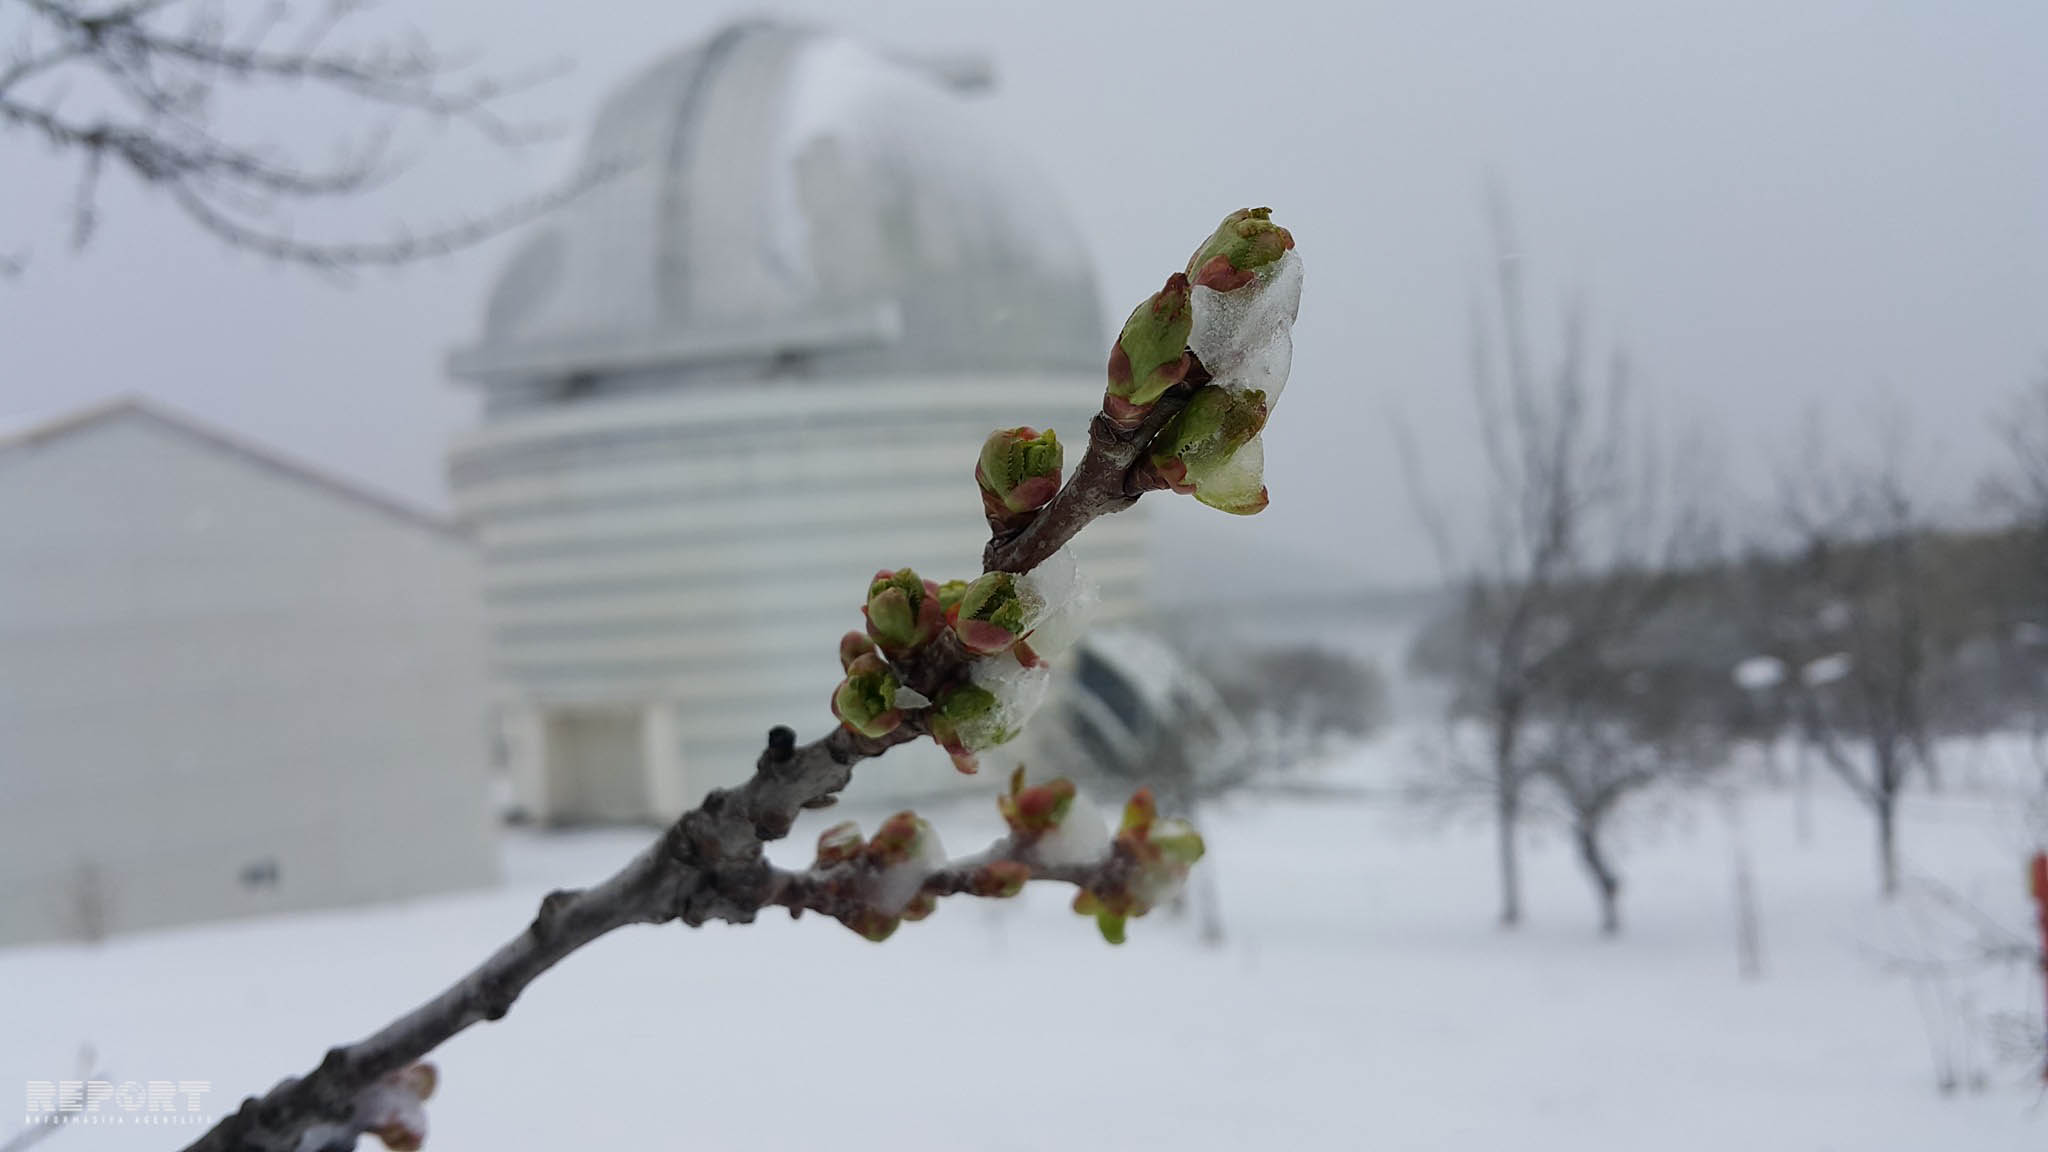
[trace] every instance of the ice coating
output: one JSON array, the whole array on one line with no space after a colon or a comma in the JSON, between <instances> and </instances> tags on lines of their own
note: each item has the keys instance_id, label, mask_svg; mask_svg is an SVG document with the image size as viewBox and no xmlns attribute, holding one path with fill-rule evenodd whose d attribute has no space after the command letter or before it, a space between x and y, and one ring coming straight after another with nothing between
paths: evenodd
<instances>
[{"instance_id":1,"label":"ice coating","mask_svg":"<svg viewBox=\"0 0 2048 1152\"><path fill-rule=\"evenodd\" d=\"M1030 668L1024 667L1012 651L975 661L970 672L970 682L994 695L995 703L986 713L958 725L961 740L972 751L1000 745L1017 735L1044 701L1050 682L1050 669L1042 663Z\"/></svg>"},{"instance_id":2,"label":"ice coating","mask_svg":"<svg viewBox=\"0 0 2048 1152\"><path fill-rule=\"evenodd\" d=\"M1107 855L1110 845L1110 835L1105 815L1084 795L1076 795L1060 824L1036 841L1032 847L1032 857L1041 865L1055 867L1077 867L1098 863Z\"/></svg>"},{"instance_id":3,"label":"ice coating","mask_svg":"<svg viewBox=\"0 0 2048 1152\"><path fill-rule=\"evenodd\" d=\"M1083 635L1099 601L1099 591L1094 582L1082 572L1070 547L1063 547L1032 572L1016 579L1017 592L1024 603L1031 649L1040 656L1051 658L1072 647Z\"/></svg>"},{"instance_id":4,"label":"ice coating","mask_svg":"<svg viewBox=\"0 0 2048 1152\"><path fill-rule=\"evenodd\" d=\"M872 878L868 901L881 913L892 916L901 913L931 874L944 866L948 860L937 832L927 824L920 823L915 850L910 858L882 869Z\"/></svg>"},{"instance_id":5,"label":"ice coating","mask_svg":"<svg viewBox=\"0 0 2048 1152\"><path fill-rule=\"evenodd\" d=\"M1261 504L1264 490L1263 471L1263 445L1262 436L1255 436L1232 453L1226 462L1208 471L1201 483L1201 495L1206 502L1219 506L1234 507Z\"/></svg>"},{"instance_id":6,"label":"ice coating","mask_svg":"<svg viewBox=\"0 0 2048 1152\"><path fill-rule=\"evenodd\" d=\"M1233 391L1256 390L1265 392L1269 409L1278 399L1291 369L1291 328L1297 316L1304 268L1298 254L1289 250L1280 260L1262 272L1254 282L1226 294L1201 286L1192 289L1193 327L1188 343L1216 383Z\"/></svg>"}]
</instances>

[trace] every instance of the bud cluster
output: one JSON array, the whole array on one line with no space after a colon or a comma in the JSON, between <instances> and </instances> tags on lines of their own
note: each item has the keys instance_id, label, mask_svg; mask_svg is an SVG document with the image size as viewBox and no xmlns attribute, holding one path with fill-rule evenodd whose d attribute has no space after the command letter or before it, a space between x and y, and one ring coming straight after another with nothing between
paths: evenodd
<instances>
[{"instance_id":1,"label":"bud cluster","mask_svg":"<svg viewBox=\"0 0 2048 1152\"><path fill-rule=\"evenodd\" d=\"M1266 507L1261 433L1291 369L1291 329L1298 310L1302 267L1290 232L1271 222L1269 209L1257 208L1233 212L1190 258L1186 274L1191 284L1187 343L1210 377L1153 441L1149 461L1154 474L1170 488L1233 514L1253 514Z\"/></svg>"},{"instance_id":2,"label":"bud cluster","mask_svg":"<svg viewBox=\"0 0 2048 1152\"><path fill-rule=\"evenodd\" d=\"M857 824L849 821L831 826L820 834L812 870L821 873L845 873L836 880L846 887L849 899L845 910L837 914L842 923L869 940L879 942L892 934L901 922L921 920L935 911L936 899L922 889L926 878L945 863L944 850L933 827L913 812L902 811L886 819L871 839L863 839Z\"/></svg>"},{"instance_id":3,"label":"bud cluster","mask_svg":"<svg viewBox=\"0 0 2048 1152\"><path fill-rule=\"evenodd\" d=\"M1126 805L1119 831L1111 845L1112 865L1077 895L1073 905L1075 912L1095 917L1099 929L1107 942L1118 945L1124 941L1126 921L1170 900L1179 892L1191 867L1205 853L1202 838L1183 820L1158 820L1156 804L1149 789L1140 789Z\"/></svg>"}]
</instances>

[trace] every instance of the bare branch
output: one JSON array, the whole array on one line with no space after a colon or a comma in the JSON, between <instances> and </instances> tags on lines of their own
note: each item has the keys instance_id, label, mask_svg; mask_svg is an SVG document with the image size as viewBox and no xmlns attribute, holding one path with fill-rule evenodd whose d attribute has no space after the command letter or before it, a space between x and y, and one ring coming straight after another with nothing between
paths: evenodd
<instances>
[{"instance_id":1,"label":"bare branch","mask_svg":"<svg viewBox=\"0 0 2048 1152\"><path fill-rule=\"evenodd\" d=\"M504 115L505 101L561 73L560 65L513 77L474 74L469 63L444 56L415 34L385 35L342 49L328 46L340 26L364 7L355 0L332 0L282 48L289 12L280 2L265 5L239 30L230 27L221 7L202 0L138 0L96 9L72 0L20 0L30 17L19 43L0 68L0 131L14 129L82 162L71 228L74 247L83 246L96 231L95 192L109 165L143 184L166 188L176 206L205 231L228 244L277 260L327 271L410 262L483 242L572 198L609 173L586 169L565 183L477 218L390 242L307 242L274 219L278 203L362 196L383 186L407 168L389 155L397 128L407 119L464 124L498 146L514 147L552 134ZM264 101L306 90L338 97L366 119L324 163L223 134L213 125L213 107L229 94ZM115 98L107 109L87 115L64 114L58 101L74 77Z\"/></svg>"}]
</instances>

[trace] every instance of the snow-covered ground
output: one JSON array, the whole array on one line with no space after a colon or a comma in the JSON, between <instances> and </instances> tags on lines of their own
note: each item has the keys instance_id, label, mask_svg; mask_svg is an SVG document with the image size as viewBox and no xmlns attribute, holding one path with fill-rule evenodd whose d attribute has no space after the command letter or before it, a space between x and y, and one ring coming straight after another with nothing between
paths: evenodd
<instances>
[{"instance_id":1,"label":"snow-covered ground","mask_svg":"<svg viewBox=\"0 0 2048 1152\"><path fill-rule=\"evenodd\" d=\"M1649 1149L2037 1150L2048 1146L2048 1119L2028 1071L1984 1056L1986 1090L1939 1096L1916 987L1881 961L1917 950L1914 924L1946 930L1925 899L1884 910L1875 899L1868 822L1837 789L1818 781L1810 844L1797 837L1791 792L1752 792L1744 803L1762 907L1767 976L1753 983L1737 978L1727 825L1712 803L1638 829L1626 847L1628 932L1617 942L1595 937L1591 902L1561 841L1540 837L1529 858L1531 923L1511 936L1492 927L1491 863L1484 826L1425 816L1390 799L1244 800L1204 817L1230 938L1220 950L1199 947L1189 924L1155 917L1132 924L1130 945L1112 950L1049 889L1008 905L955 900L878 947L823 919L770 917L752 927L628 929L577 955L533 986L506 1020L474 1029L441 1050L429 1148L784 1149ZM94 947L31 947L0 953L0 1087L70 1077L86 1042L110 1079L210 1080L216 1113L411 1005L521 927L547 887L597 879L639 846L643 833L513 836L502 890L384 908L154 933ZM2029 845L2012 792L1959 780L1943 796L1914 798L1902 836L1909 873L1934 877L2023 929L2022 858ZM60 1132L43 1148L174 1148L199 1130L101 1126ZM1388 786L1412 754L1408 736L1392 734L1330 772L1333 781ZM2039 1009L2038 976L2017 970L1972 982L1973 1009ZM970 851L997 829L992 807L936 814L954 852ZM822 819L785 846L801 857Z\"/></svg>"}]
</instances>

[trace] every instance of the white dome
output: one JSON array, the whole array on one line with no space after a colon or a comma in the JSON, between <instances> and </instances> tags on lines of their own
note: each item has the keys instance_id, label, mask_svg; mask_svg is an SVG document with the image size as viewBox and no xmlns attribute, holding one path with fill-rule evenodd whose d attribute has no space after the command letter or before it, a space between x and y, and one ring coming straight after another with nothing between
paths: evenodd
<instances>
[{"instance_id":1,"label":"white dome","mask_svg":"<svg viewBox=\"0 0 2048 1152\"><path fill-rule=\"evenodd\" d=\"M972 107L934 75L833 35L763 22L731 25L700 45L664 58L619 89L599 113L585 153L588 164L618 167L616 174L544 222L510 262L491 295L481 343L453 359L457 374L503 381L653 371L669 377L714 364L722 376L747 363L784 374L793 362L820 376L969 368L1099 368L1106 349L1089 261L1058 201Z\"/></svg>"}]
</instances>

